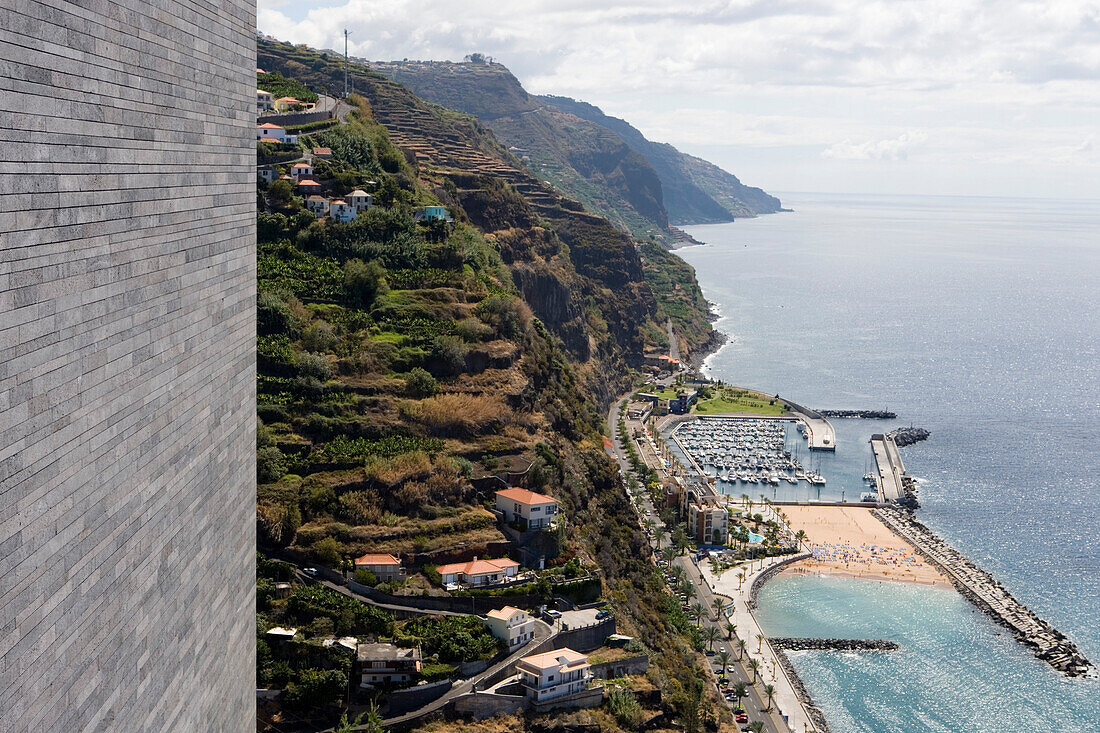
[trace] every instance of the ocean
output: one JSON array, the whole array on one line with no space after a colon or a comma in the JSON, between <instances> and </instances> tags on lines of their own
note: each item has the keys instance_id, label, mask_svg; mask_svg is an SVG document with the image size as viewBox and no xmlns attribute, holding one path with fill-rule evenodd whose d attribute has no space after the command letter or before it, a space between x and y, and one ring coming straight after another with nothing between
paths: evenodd
<instances>
[{"instance_id":1,"label":"ocean","mask_svg":"<svg viewBox=\"0 0 1100 733\"><path fill-rule=\"evenodd\" d=\"M837 454L811 454L827 481L821 499L857 498L872 458L867 439L873 433L908 424L931 430L930 440L901 450L906 469L919 480L919 519L1002 582L1017 598L1067 635L1095 665L1100 657L1100 202L989 198L788 194L782 199L793 211L728 224L684 228L705 245L676 251L696 269L700 285L720 316L715 326L730 339L703 367L714 378L784 396L812 408L892 410L897 420L837 420ZM903 646L896 653L797 653L792 660L834 731L1100 731L1100 680L1064 680L953 591L850 579L779 576L761 594L761 622L769 634L887 638ZM808 489L783 486L765 489L774 499L807 498Z\"/></svg>"}]
</instances>

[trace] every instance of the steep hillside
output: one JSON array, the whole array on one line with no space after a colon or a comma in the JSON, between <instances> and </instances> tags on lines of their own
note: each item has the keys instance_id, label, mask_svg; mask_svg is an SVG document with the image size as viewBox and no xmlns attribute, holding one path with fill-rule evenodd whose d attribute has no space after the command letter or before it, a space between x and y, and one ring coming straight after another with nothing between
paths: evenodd
<instances>
[{"instance_id":1,"label":"steep hillside","mask_svg":"<svg viewBox=\"0 0 1100 733\"><path fill-rule=\"evenodd\" d=\"M606 402L632 384L631 368L660 337L667 314L647 284L644 261L628 235L536 178L475 118L428 104L401 86L361 68L352 73L356 95L341 110L341 123L304 130L292 153L307 157L313 147L330 148L331 158L312 158L314 178L333 202L362 187L373 195L373 206L344 223L311 214L302 195L283 177L259 186L258 253L258 529L264 550L337 571L362 553L393 553L408 570L408 579L381 584L397 595L444 594L434 570L439 563L521 554L489 509L495 488L511 482L558 498L565 519L555 531L541 533L534 548L547 567L530 571L538 577L508 590L548 599L553 594L600 594L615 607L619 631L633 636L650 651L667 716L702 718L701 638L668 595L648 558L648 545L615 466L602 448ZM347 665L319 642L324 636L382 634L419 640L436 673L467 656L429 644L439 631L398 622L387 613L323 589L298 586L288 598L276 598L271 579L261 579L257 684L287 688L289 703L315 709L346 691ZM342 65L303 48L260 41L257 65L315 90L334 89L342 78ZM301 644L268 645L261 636L275 624L296 625L308 639ZM424 221L424 206L444 204L454 221ZM327 697L306 694L324 680Z\"/></svg>"},{"instance_id":2,"label":"steep hillside","mask_svg":"<svg viewBox=\"0 0 1100 733\"><path fill-rule=\"evenodd\" d=\"M711 223L780 211L780 200L757 188L746 186L735 176L704 160L682 153L670 144L652 142L626 121L605 115L597 106L564 97L542 95L541 100L561 110L596 124L615 133L635 151L646 157L660 177L664 194L664 203L672 224L688 224Z\"/></svg>"},{"instance_id":3,"label":"steep hillside","mask_svg":"<svg viewBox=\"0 0 1100 733\"><path fill-rule=\"evenodd\" d=\"M584 204L588 209L631 231L636 237L665 236L669 224L660 177L646 158L630 147L618 135L601 126L562 111L528 94L507 68L497 64L433 62L370 63L372 68L387 78L397 81L428 101L478 117L519 156L529 163L538 176Z\"/></svg>"}]
</instances>

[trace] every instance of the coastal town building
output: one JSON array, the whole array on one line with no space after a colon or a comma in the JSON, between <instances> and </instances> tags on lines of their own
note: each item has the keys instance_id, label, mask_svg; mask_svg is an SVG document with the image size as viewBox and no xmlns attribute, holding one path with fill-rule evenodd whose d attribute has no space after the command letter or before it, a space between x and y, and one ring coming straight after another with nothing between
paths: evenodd
<instances>
[{"instance_id":1,"label":"coastal town building","mask_svg":"<svg viewBox=\"0 0 1100 733\"><path fill-rule=\"evenodd\" d=\"M390 643L363 643L356 646L356 671L362 688L372 688L379 685L396 685L409 683L422 669L422 656L419 648L403 648Z\"/></svg>"},{"instance_id":2,"label":"coastal town building","mask_svg":"<svg viewBox=\"0 0 1100 733\"><path fill-rule=\"evenodd\" d=\"M510 651L530 641L533 636L534 622L531 616L524 610L509 606L489 611L486 615L486 624L495 637L506 642Z\"/></svg>"},{"instance_id":3,"label":"coastal town building","mask_svg":"<svg viewBox=\"0 0 1100 733\"><path fill-rule=\"evenodd\" d=\"M347 202L358 212L369 210L373 204L373 197L360 189L356 189L347 196Z\"/></svg>"},{"instance_id":4,"label":"coastal town building","mask_svg":"<svg viewBox=\"0 0 1100 733\"><path fill-rule=\"evenodd\" d=\"M257 89L256 93L257 109L257 113L261 113L270 111L274 109L274 104L273 95L269 92L263 90Z\"/></svg>"},{"instance_id":5,"label":"coastal town building","mask_svg":"<svg viewBox=\"0 0 1100 733\"><path fill-rule=\"evenodd\" d=\"M352 221L356 218L358 211L343 200L336 200L331 203L329 213L331 218L336 221L342 223L347 223Z\"/></svg>"},{"instance_id":6,"label":"coastal town building","mask_svg":"<svg viewBox=\"0 0 1100 733\"><path fill-rule=\"evenodd\" d=\"M273 104L276 111L284 112L313 109L314 105L312 103L304 102L294 97L286 96L275 100Z\"/></svg>"},{"instance_id":7,"label":"coastal town building","mask_svg":"<svg viewBox=\"0 0 1100 733\"><path fill-rule=\"evenodd\" d=\"M505 522L517 525L523 531L537 530L551 527L559 511L559 503L552 497L523 489L514 487L496 492L495 508L502 513Z\"/></svg>"},{"instance_id":8,"label":"coastal town building","mask_svg":"<svg viewBox=\"0 0 1100 733\"><path fill-rule=\"evenodd\" d=\"M291 177L297 180L308 179L312 179L314 171L312 166L309 164L304 162L300 162L293 165L290 170Z\"/></svg>"},{"instance_id":9,"label":"coastal town building","mask_svg":"<svg viewBox=\"0 0 1100 733\"><path fill-rule=\"evenodd\" d=\"M722 544L726 541L728 530L728 511L725 505L725 497L717 492L707 482L695 482L681 483L680 499L681 503L681 513L685 520L688 530L696 541L701 544Z\"/></svg>"},{"instance_id":10,"label":"coastal town building","mask_svg":"<svg viewBox=\"0 0 1100 733\"><path fill-rule=\"evenodd\" d=\"M535 702L541 702L565 696L586 690L591 679L591 667L587 656L566 647L522 658L515 667L527 698Z\"/></svg>"},{"instance_id":11,"label":"coastal town building","mask_svg":"<svg viewBox=\"0 0 1100 733\"><path fill-rule=\"evenodd\" d=\"M314 194L319 194L323 187L317 181L310 179L301 179L297 181L297 186L300 194L307 197Z\"/></svg>"},{"instance_id":12,"label":"coastal town building","mask_svg":"<svg viewBox=\"0 0 1100 733\"><path fill-rule=\"evenodd\" d=\"M325 147L314 147L312 150L312 157L323 160L328 160L332 159L333 155L331 148Z\"/></svg>"},{"instance_id":13,"label":"coastal town building","mask_svg":"<svg viewBox=\"0 0 1100 733\"><path fill-rule=\"evenodd\" d=\"M697 401L699 394L696 390L682 391L678 393L676 397L669 400L669 412L676 414L685 414L689 413L693 404Z\"/></svg>"},{"instance_id":14,"label":"coastal town building","mask_svg":"<svg viewBox=\"0 0 1100 733\"><path fill-rule=\"evenodd\" d=\"M366 554L354 560L354 566L356 570L366 570L372 573L381 581L400 581L405 579L405 572L398 558L390 554Z\"/></svg>"},{"instance_id":15,"label":"coastal town building","mask_svg":"<svg viewBox=\"0 0 1100 733\"><path fill-rule=\"evenodd\" d=\"M520 567L518 563L507 558L488 560L480 560L475 557L472 561L463 563L456 563L439 566L436 571L440 574L442 585L448 589L464 587L478 587L499 584L517 576Z\"/></svg>"},{"instance_id":16,"label":"coastal town building","mask_svg":"<svg viewBox=\"0 0 1100 733\"><path fill-rule=\"evenodd\" d=\"M308 197L305 203L308 210L317 216L321 217L327 214L330 206L329 200L319 195L314 194Z\"/></svg>"},{"instance_id":17,"label":"coastal town building","mask_svg":"<svg viewBox=\"0 0 1100 733\"><path fill-rule=\"evenodd\" d=\"M264 123L256 126L257 132L257 140L265 142L272 142L281 143L286 141L286 129L280 126L270 123Z\"/></svg>"},{"instance_id":18,"label":"coastal town building","mask_svg":"<svg viewBox=\"0 0 1100 733\"><path fill-rule=\"evenodd\" d=\"M257 172L258 178L266 183L270 184L276 179L277 173L275 169L271 167L260 167Z\"/></svg>"}]
</instances>

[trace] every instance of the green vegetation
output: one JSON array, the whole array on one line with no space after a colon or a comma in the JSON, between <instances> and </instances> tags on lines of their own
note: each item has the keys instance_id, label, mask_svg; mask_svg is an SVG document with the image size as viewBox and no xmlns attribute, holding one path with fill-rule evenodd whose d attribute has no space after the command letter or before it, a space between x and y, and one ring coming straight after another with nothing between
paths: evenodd
<instances>
[{"instance_id":1,"label":"green vegetation","mask_svg":"<svg viewBox=\"0 0 1100 733\"><path fill-rule=\"evenodd\" d=\"M788 414L789 410L782 401L753 391L724 386L706 388L713 395L705 399L700 399L693 407L693 412L701 414L741 413L748 413L778 416Z\"/></svg>"},{"instance_id":2,"label":"green vegetation","mask_svg":"<svg viewBox=\"0 0 1100 733\"><path fill-rule=\"evenodd\" d=\"M293 97L303 102L316 103L319 98L317 94L301 83L293 79L288 79L278 72L269 72L267 73L257 74L257 88L271 93L275 100L285 97Z\"/></svg>"}]
</instances>

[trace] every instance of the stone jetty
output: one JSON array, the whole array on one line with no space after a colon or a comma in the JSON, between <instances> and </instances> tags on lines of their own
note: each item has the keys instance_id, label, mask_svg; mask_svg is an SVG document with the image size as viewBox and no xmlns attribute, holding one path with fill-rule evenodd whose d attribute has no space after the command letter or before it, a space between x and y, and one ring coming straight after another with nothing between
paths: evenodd
<instances>
[{"instance_id":1,"label":"stone jetty","mask_svg":"<svg viewBox=\"0 0 1100 733\"><path fill-rule=\"evenodd\" d=\"M919 522L909 513L899 508L886 507L872 511L876 517L907 541L928 561L942 570L960 592L981 610L1012 632L1016 639L1031 649L1035 656L1068 677L1086 676L1095 671L1090 663L1069 639L1018 601L990 575L976 566Z\"/></svg>"},{"instance_id":2,"label":"stone jetty","mask_svg":"<svg viewBox=\"0 0 1100 733\"><path fill-rule=\"evenodd\" d=\"M904 447L928 439L930 432L924 428L906 427L900 427L888 433L899 447Z\"/></svg>"},{"instance_id":3,"label":"stone jetty","mask_svg":"<svg viewBox=\"0 0 1100 733\"><path fill-rule=\"evenodd\" d=\"M780 638L768 638L769 644L775 649L782 649L786 651L895 651L900 648L895 642L876 639L835 639L813 638Z\"/></svg>"},{"instance_id":4,"label":"stone jetty","mask_svg":"<svg viewBox=\"0 0 1100 733\"><path fill-rule=\"evenodd\" d=\"M824 417L832 418L871 419L896 419L896 413L882 410L819 410L818 413Z\"/></svg>"}]
</instances>

